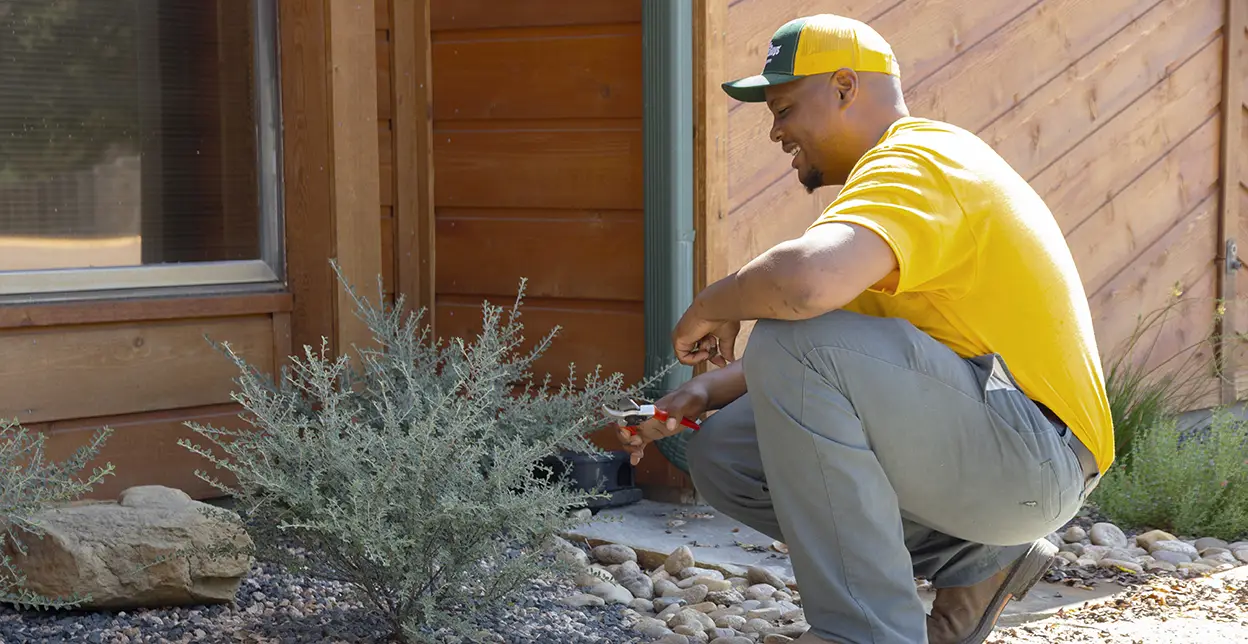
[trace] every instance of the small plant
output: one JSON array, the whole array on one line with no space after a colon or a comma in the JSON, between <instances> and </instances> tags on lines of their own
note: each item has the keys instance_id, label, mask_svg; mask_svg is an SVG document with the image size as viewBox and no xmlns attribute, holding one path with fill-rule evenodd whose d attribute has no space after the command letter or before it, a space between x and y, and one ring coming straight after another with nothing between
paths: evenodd
<instances>
[{"instance_id":1,"label":"small plant","mask_svg":"<svg viewBox=\"0 0 1248 644\"><path fill-rule=\"evenodd\" d=\"M224 456L184 440L179 443L230 473L237 483L227 485L201 471L196 474L235 499L259 550L293 567L349 583L370 608L386 618L397 638L408 642L436 641L440 629L462 634L471 629L466 614L505 599L520 583L561 570L543 555L541 543L578 522L567 512L595 496L577 491L553 475L542 461L564 449L598 452L586 435L604 425L599 405L636 392L649 383L626 389L619 374L603 379L596 370L578 382L574 373L555 391L548 377L534 384L529 369L554 338L557 328L525 354L519 312L524 283L505 322L502 308L484 304L483 329L474 341L431 342L428 328L418 326L422 312L404 319L401 300L392 308L374 306L359 296L338 276L372 334L373 345L334 359L307 347L277 383L250 366L226 345L222 346L241 371L234 397L255 429L232 431L189 424L197 433L211 441ZM289 545L307 552L306 560L285 556Z\"/></svg>"},{"instance_id":2,"label":"small plant","mask_svg":"<svg viewBox=\"0 0 1248 644\"><path fill-rule=\"evenodd\" d=\"M71 608L89 600L89 596L43 597L25 588L26 578L12 558L12 554L25 555L27 551L22 536L42 537L44 531L33 518L38 512L53 504L75 500L87 493L106 476L114 472L110 462L102 468L95 468L85 481L76 477L97 454L112 431L106 427L98 430L89 442L62 463L48 462L45 456L46 437L41 433L33 435L15 420L0 419L0 522L5 528L0 535L0 601L21 607L39 609Z\"/></svg>"},{"instance_id":3,"label":"small plant","mask_svg":"<svg viewBox=\"0 0 1248 644\"><path fill-rule=\"evenodd\" d=\"M1119 525L1161 528L1180 534L1210 536L1232 541L1248 534L1248 466L1247 425L1225 410L1215 410L1210 427L1202 431L1182 431L1176 417L1138 428L1132 447L1133 465L1131 469L1111 468L1092 495L1092 500L1100 511Z\"/></svg>"}]
</instances>

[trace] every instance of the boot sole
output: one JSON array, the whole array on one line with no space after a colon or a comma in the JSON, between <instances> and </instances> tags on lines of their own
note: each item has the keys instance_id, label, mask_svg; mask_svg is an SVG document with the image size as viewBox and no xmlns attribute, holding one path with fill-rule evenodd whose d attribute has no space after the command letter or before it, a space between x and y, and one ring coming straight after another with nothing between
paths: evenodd
<instances>
[{"instance_id":1,"label":"boot sole","mask_svg":"<svg viewBox=\"0 0 1248 644\"><path fill-rule=\"evenodd\" d=\"M1046 539L1041 539L1032 543L1031 547L1013 566L972 633L963 639L958 644L981 644L995 628L1001 614L1007 604L1013 599L1023 599L1051 566L1059 549Z\"/></svg>"}]
</instances>

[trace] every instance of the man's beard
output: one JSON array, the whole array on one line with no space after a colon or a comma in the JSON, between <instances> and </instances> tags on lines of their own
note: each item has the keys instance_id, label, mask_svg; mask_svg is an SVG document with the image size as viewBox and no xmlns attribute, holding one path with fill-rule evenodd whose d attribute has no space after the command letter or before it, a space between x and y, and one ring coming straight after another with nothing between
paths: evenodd
<instances>
[{"instance_id":1,"label":"man's beard","mask_svg":"<svg viewBox=\"0 0 1248 644\"><path fill-rule=\"evenodd\" d=\"M806 189L808 194L812 194L814 191L823 186L823 173L818 169L812 167L810 171L804 175L799 175L799 180Z\"/></svg>"}]
</instances>

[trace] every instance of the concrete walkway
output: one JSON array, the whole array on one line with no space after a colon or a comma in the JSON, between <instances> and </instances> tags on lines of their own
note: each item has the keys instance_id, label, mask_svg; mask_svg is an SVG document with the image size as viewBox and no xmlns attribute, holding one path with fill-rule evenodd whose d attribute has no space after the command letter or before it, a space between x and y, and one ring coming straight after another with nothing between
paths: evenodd
<instances>
[{"instance_id":1,"label":"concrete walkway","mask_svg":"<svg viewBox=\"0 0 1248 644\"><path fill-rule=\"evenodd\" d=\"M787 555L774 549L772 539L706 506L679 505L642 501L622 508L604 509L594 520L575 528L566 535L571 540L596 545L614 543L629 546L638 552L640 563L647 568L658 568L671 552L683 545L690 548L699 566L720 570L729 575L744 574L746 566L757 566L769 569L791 585L795 584L792 567ZM1115 584L1105 583L1088 590L1040 582L1023 601L1010 602L998 623L1003 627L1017 625L1044 618L1063 608L1111 596L1125 590ZM923 586L919 592L929 609L935 592Z\"/></svg>"}]
</instances>

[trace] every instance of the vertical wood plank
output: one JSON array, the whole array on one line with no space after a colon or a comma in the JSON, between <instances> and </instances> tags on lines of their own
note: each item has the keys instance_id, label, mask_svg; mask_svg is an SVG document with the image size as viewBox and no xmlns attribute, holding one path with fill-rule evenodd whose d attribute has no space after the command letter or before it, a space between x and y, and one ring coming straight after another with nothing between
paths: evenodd
<instances>
[{"instance_id":1,"label":"vertical wood plank","mask_svg":"<svg viewBox=\"0 0 1248 644\"><path fill-rule=\"evenodd\" d=\"M336 257L346 281L365 295L373 293L381 271L380 222L378 217L380 198L378 135L376 36L375 6L373 2L326 0L330 56L329 65L332 118L330 133L333 150L333 225ZM362 347L371 342L369 328L355 315L354 302L336 283L333 293L335 306L337 353L348 354L352 343Z\"/></svg>"},{"instance_id":2,"label":"vertical wood plank","mask_svg":"<svg viewBox=\"0 0 1248 644\"><path fill-rule=\"evenodd\" d=\"M1237 167L1240 130L1243 121L1241 107L1243 99L1242 76L1239 67L1243 62L1245 21L1247 9L1243 0L1226 0L1223 72L1221 159L1218 261L1216 265L1218 273L1220 309L1217 358L1222 404L1233 404L1237 397L1235 353L1231 345L1236 331L1235 310L1236 280L1238 255L1233 246L1243 240L1238 239L1239 171Z\"/></svg>"},{"instance_id":3,"label":"vertical wood plank","mask_svg":"<svg viewBox=\"0 0 1248 644\"><path fill-rule=\"evenodd\" d=\"M281 71L285 231L287 282L295 303L291 317L292 343L298 347L308 346L319 347L323 337L329 339L332 351L335 333L333 294L336 285L327 260L333 253L331 192L332 162L329 129L331 121L328 91L325 0L285 0L278 4L281 53L279 61Z\"/></svg>"},{"instance_id":4,"label":"vertical wood plank","mask_svg":"<svg viewBox=\"0 0 1248 644\"><path fill-rule=\"evenodd\" d=\"M397 176L394 221L397 264L397 293L402 295L411 311L427 310L422 323L434 324L434 212L432 136L432 60L429 0L412 0L393 3L393 52L395 152Z\"/></svg>"},{"instance_id":5,"label":"vertical wood plank","mask_svg":"<svg viewBox=\"0 0 1248 644\"><path fill-rule=\"evenodd\" d=\"M721 87L724 77L728 14L727 2L723 0L694 0L693 19L694 43L694 105L695 115L694 170L695 210L694 215L695 237L694 262L695 294L726 275L727 244L725 220L728 194L727 151L728 133L728 103ZM704 363L695 368L695 373L704 373L710 366Z\"/></svg>"}]
</instances>

